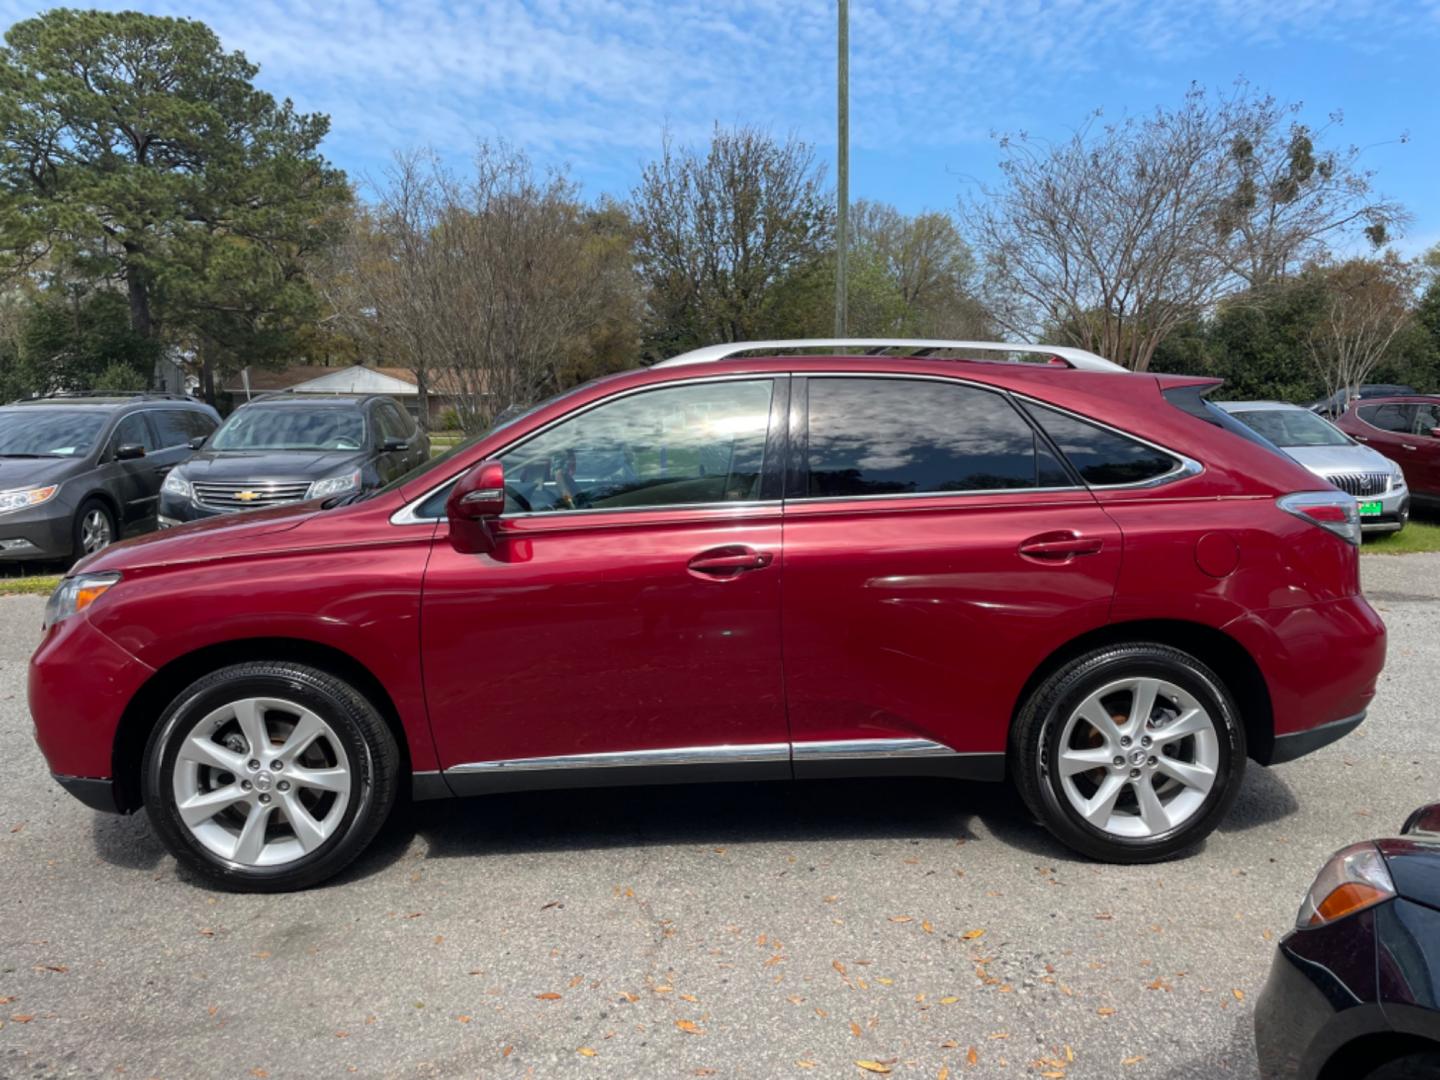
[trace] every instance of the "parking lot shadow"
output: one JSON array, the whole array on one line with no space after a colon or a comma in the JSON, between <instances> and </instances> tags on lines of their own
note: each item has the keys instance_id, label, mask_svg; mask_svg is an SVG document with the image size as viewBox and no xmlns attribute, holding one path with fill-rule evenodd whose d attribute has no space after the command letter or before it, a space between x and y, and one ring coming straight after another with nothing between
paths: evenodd
<instances>
[{"instance_id":1,"label":"parking lot shadow","mask_svg":"<svg viewBox=\"0 0 1440 1080\"><path fill-rule=\"evenodd\" d=\"M1299 803L1281 771L1258 766L1250 762L1238 798L1218 828L1223 832L1238 832L1272 824L1299 811Z\"/></svg>"}]
</instances>

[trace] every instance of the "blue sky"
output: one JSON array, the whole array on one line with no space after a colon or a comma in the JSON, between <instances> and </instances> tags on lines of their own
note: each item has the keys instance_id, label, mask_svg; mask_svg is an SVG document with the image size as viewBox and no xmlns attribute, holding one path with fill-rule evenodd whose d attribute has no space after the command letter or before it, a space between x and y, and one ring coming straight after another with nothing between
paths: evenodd
<instances>
[{"instance_id":1,"label":"blue sky","mask_svg":"<svg viewBox=\"0 0 1440 1080\"><path fill-rule=\"evenodd\" d=\"M834 50L832 0L342 0L314 4L295 0L133 0L116 6L201 18L260 66L263 87L334 118L326 153L359 179L380 176L394 151L429 144L460 163L476 139L503 137L544 163L567 163L589 193L626 193L667 126L681 142L703 142L713 122L753 124L812 140L823 160L833 160ZM1345 115L1332 140L1360 145L1382 191L1404 202L1416 216L1401 250L1416 251L1440 239L1440 0L852 0L852 196L890 201L904 209L951 208L966 185L996 178L993 130L1062 136L1098 106L1111 118L1177 103L1192 80L1224 91L1239 77L1287 101L1303 101L1305 119L1319 126L1337 108ZM0 0L0 21L6 25L41 10L31 4Z\"/></svg>"}]
</instances>

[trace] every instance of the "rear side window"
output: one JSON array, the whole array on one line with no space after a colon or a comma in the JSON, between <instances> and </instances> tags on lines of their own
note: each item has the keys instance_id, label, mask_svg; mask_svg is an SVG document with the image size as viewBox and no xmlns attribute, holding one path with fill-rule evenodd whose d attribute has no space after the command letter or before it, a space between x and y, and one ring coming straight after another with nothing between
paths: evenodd
<instances>
[{"instance_id":1,"label":"rear side window","mask_svg":"<svg viewBox=\"0 0 1440 1080\"><path fill-rule=\"evenodd\" d=\"M1372 426L1386 431L1410 433L1412 418L1411 406L1398 403L1390 403L1381 405L1368 405L1359 407L1358 414L1361 419Z\"/></svg>"},{"instance_id":2,"label":"rear side window","mask_svg":"<svg viewBox=\"0 0 1440 1080\"><path fill-rule=\"evenodd\" d=\"M1179 468L1181 462L1174 456L1119 433L1042 405L1026 402L1026 407L1077 472L1090 486L1110 486L1136 484L1154 480Z\"/></svg>"},{"instance_id":3,"label":"rear side window","mask_svg":"<svg viewBox=\"0 0 1440 1080\"><path fill-rule=\"evenodd\" d=\"M808 440L806 477L800 492L790 497L813 498L918 494L1073 486L1072 480L1025 420L1004 396L978 388L930 380L863 378L813 378L808 381Z\"/></svg>"}]
</instances>

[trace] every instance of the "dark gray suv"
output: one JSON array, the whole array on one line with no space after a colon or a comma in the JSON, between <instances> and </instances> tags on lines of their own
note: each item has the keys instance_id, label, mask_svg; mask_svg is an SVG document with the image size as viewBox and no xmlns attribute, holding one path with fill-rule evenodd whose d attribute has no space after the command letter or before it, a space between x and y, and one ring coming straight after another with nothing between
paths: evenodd
<instances>
[{"instance_id":1,"label":"dark gray suv","mask_svg":"<svg viewBox=\"0 0 1440 1080\"><path fill-rule=\"evenodd\" d=\"M145 394L107 396L80 394L27 400L0 407L0 558L11 560L61 559L89 554L126 535L146 531L156 524L159 490L166 473L193 453L190 442L208 436L220 423L213 408L179 395Z\"/></svg>"}]
</instances>

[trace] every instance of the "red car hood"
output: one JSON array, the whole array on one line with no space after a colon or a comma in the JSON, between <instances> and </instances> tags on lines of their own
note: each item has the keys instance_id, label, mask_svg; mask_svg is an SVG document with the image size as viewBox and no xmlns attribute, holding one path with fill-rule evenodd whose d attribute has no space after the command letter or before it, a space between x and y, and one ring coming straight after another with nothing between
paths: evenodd
<instances>
[{"instance_id":1,"label":"red car hood","mask_svg":"<svg viewBox=\"0 0 1440 1080\"><path fill-rule=\"evenodd\" d=\"M256 552L273 546L266 539L292 530L321 513L319 500L259 511L250 511L214 517L151 533L111 545L77 563L70 573L120 571L229 557Z\"/></svg>"}]
</instances>

